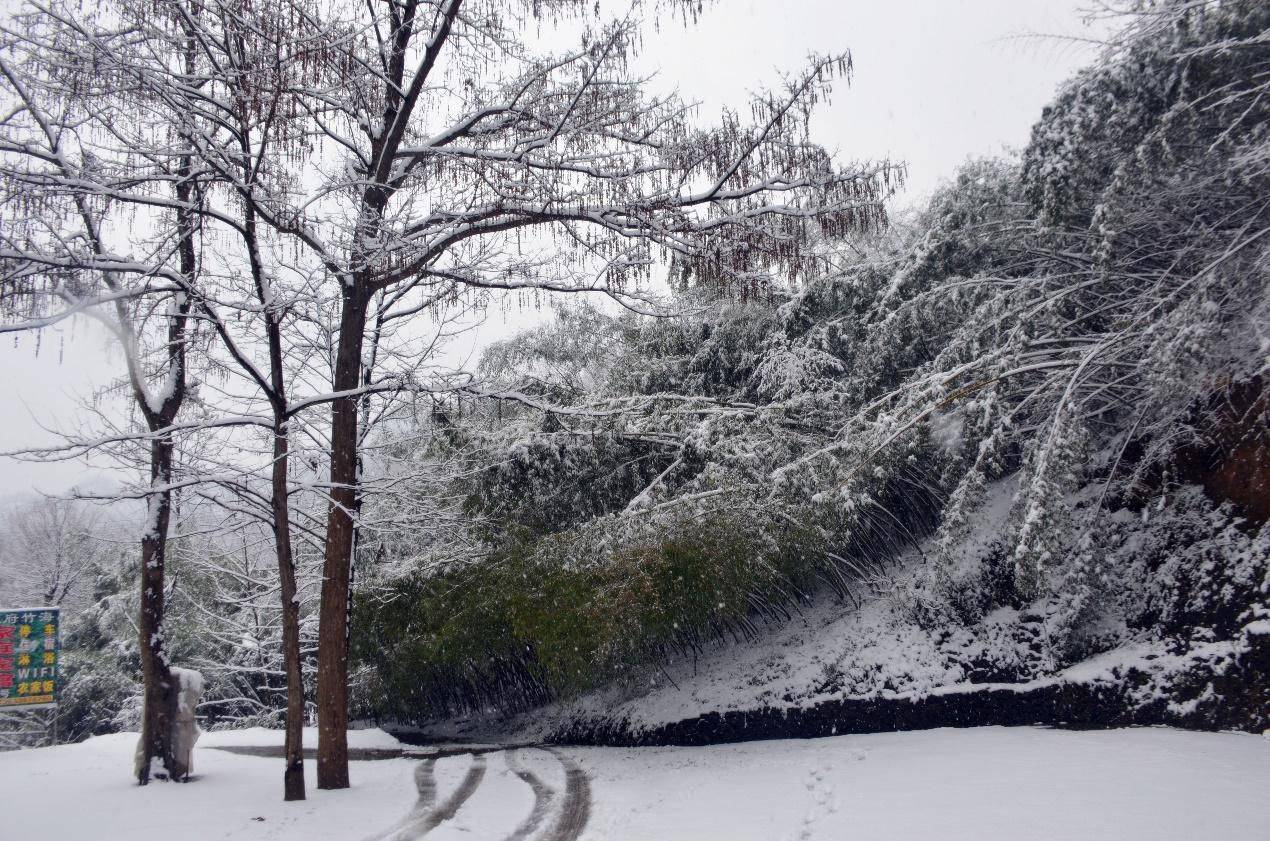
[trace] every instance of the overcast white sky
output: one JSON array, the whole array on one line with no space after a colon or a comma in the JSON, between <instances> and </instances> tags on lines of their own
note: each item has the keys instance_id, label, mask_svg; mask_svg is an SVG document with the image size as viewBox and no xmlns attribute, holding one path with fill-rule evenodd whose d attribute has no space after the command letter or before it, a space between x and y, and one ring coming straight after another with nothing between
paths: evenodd
<instances>
[{"instance_id":1,"label":"overcast white sky","mask_svg":"<svg viewBox=\"0 0 1270 841\"><path fill-rule=\"evenodd\" d=\"M717 0L694 28L666 25L648 38L640 67L658 73L658 86L678 87L687 98L701 101L704 122L723 105L742 106L747 90L776 82L777 71L798 71L808 52L852 51L856 71L850 88L839 84L832 103L824 107L812 126L816 140L848 159L888 158L908 163L909 185L899 204L916 204L969 157L992 155L1026 144L1030 127L1060 82L1092 58L1092 51L1069 39L1095 37L1102 29L1084 27L1086 0ZM122 372L122 359L97 329L81 324L46 332L41 339L29 335L0 339L0 451L52 440L42 427L74 427L78 403ZM57 494L96 475L79 463L31 464L0 458L0 497L34 490ZM492 325L472 335L457 355L471 356L479 343L540 316L511 312L491 316ZM12 1L0 0L1 13Z\"/></svg>"}]
</instances>

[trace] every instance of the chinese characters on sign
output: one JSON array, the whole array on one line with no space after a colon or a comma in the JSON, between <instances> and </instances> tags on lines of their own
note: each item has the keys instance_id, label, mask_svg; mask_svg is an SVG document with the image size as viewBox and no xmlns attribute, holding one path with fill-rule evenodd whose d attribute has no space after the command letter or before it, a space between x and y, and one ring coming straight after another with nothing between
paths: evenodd
<instances>
[{"instance_id":1,"label":"chinese characters on sign","mask_svg":"<svg viewBox=\"0 0 1270 841\"><path fill-rule=\"evenodd\" d=\"M59 654L59 608L24 608L20 609L0 609L0 708L9 707L29 708L51 706L56 703L57 681Z\"/></svg>"}]
</instances>

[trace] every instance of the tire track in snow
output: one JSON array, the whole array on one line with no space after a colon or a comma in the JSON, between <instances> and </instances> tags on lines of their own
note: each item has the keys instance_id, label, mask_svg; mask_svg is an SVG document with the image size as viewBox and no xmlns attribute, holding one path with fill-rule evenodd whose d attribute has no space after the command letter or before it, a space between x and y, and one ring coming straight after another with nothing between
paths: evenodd
<instances>
[{"instance_id":1,"label":"tire track in snow","mask_svg":"<svg viewBox=\"0 0 1270 841\"><path fill-rule=\"evenodd\" d=\"M473 754L471 766L457 789L444 803L434 808L437 791L435 776L436 758L420 759L414 775L418 797L410 812L392 828L371 838L366 841L416 841L445 821L452 819L464 802L469 799L479 786L484 776L486 766L485 757Z\"/></svg>"},{"instance_id":2,"label":"tire track in snow","mask_svg":"<svg viewBox=\"0 0 1270 841\"><path fill-rule=\"evenodd\" d=\"M560 812L554 825L536 841L575 841L581 834L589 820L591 803L590 780L585 771L573 760L553 748L545 748L564 766L566 773L566 785Z\"/></svg>"},{"instance_id":3,"label":"tire track in snow","mask_svg":"<svg viewBox=\"0 0 1270 841\"><path fill-rule=\"evenodd\" d=\"M505 760L509 769L532 789L535 799L534 805L529 816L504 841L522 841L529 838L542 823L557 793L544 783L542 779L522 765L517 758L518 750L514 748L508 750L505 755Z\"/></svg>"},{"instance_id":4,"label":"tire track in snow","mask_svg":"<svg viewBox=\"0 0 1270 841\"><path fill-rule=\"evenodd\" d=\"M577 841L589 821L591 806L590 777L575 761L552 748L542 748L563 766L566 778L563 796L522 764L514 747L505 753L507 767L531 789L534 795L534 804L530 813L505 841ZM474 753L471 765L457 789L441 805L436 805L435 756L420 759L414 775L418 797L410 812L392 828L366 841L417 841L443 823L452 819L482 783L486 770L484 754ZM555 818L545 830L540 831L548 816L554 810ZM558 809L551 808L559 799Z\"/></svg>"},{"instance_id":5,"label":"tire track in snow","mask_svg":"<svg viewBox=\"0 0 1270 841\"><path fill-rule=\"evenodd\" d=\"M405 841L417 835L415 830L428 815L436 799L435 758L428 758L420 761L415 769L414 779L418 796L409 813L391 828L372 837L366 841Z\"/></svg>"},{"instance_id":6,"label":"tire track in snow","mask_svg":"<svg viewBox=\"0 0 1270 841\"><path fill-rule=\"evenodd\" d=\"M436 800L436 784L434 771L436 759L427 759L419 764L414 774L418 798L412 813L419 817L428 811Z\"/></svg>"},{"instance_id":7,"label":"tire track in snow","mask_svg":"<svg viewBox=\"0 0 1270 841\"><path fill-rule=\"evenodd\" d=\"M441 805L427 814L419 824L417 837L424 835L444 822L453 818L461 806L473 795L483 779L486 768L486 760L483 754L473 754L472 764L457 790Z\"/></svg>"}]
</instances>

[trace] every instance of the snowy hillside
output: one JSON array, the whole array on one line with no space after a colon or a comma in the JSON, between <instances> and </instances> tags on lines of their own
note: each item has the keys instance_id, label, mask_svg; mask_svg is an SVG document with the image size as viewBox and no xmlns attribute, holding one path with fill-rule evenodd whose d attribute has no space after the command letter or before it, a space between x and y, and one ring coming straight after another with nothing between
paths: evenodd
<instances>
[{"instance_id":1,"label":"snowy hillside","mask_svg":"<svg viewBox=\"0 0 1270 841\"><path fill-rule=\"evenodd\" d=\"M900 558L883 582L888 589L856 605L824 593L785 621L764 625L747 638L718 641L590 693L509 717L494 711L426 722L422 732L435 735L608 744L695 744L951 726L1006 724L1053 724L1092 725L1159 724L1258 731L1270 725L1270 702L1265 695L1270 668L1270 614L1254 605L1223 635L1209 626L1168 633L1133 618L1153 589L1171 586L1166 574L1149 575L1126 558L1127 581L1122 604L1108 604L1094 622L1100 635L1084 657L1061 659L1054 640L1060 603L1042 598L1022 608L1001 606L964 625L932 628L911 610L913 592L922 582L924 557L937 549L928 541ZM1013 484L1007 481L990 487L984 514L967 530L957 551L972 573L1006 527ZM1161 504L1153 520L1121 515L1110 517L1107 529L1119 528L1128 554L1141 552L1153 533L1167 527L1173 508ZM1215 552L1233 569L1243 561L1253 573L1265 574L1265 558L1248 554L1256 546L1232 544L1230 535L1219 532L1189 549L1194 553Z\"/></svg>"},{"instance_id":2,"label":"snowy hillside","mask_svg":"<svg viewBox=\"0 0 1270 841\"><path fill-rule=\"evenodd\" d=\"M685 265L674 319L577 306L486 351L481 373L518 398L496 408L455 406L418 424L431 446L406 448L422 470L451 467L468 537L424 549L414 527L389 527L361 582L365 619L355 653L368 669L362 714L426 725L470 713L524 713L552 704L554 719L526 725L564 741L682 743L926 726L1005 723L1168 724L1258 732L1270 724L1270 505L1270 149L1266 3L1174 1L1136 5L1098 59L1059 88L1020 155L969 161L910 218L866 236L818 241L806 275L763 276L768 285L737 295L710 288ZM383 513L389 519L431 509L415 502ZM444 481L420 481L422 498Z\"/></svg>"}]
</instances>

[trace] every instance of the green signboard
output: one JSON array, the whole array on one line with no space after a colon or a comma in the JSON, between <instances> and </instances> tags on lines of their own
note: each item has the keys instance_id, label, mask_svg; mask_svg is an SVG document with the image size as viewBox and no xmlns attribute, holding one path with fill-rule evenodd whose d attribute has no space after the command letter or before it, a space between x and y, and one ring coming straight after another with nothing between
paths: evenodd
<instances>
[{"instance_id":1,"label":"green signboard","mask_svg":"<svg viewBox=\"0 0 1270 841\"><path fill-rule=\"evenodd\" d=\"M33 708L55 706L58 688L59 633L59 608L53 607L0 609L0 708Z\"/></svg>"}]
</instances>

